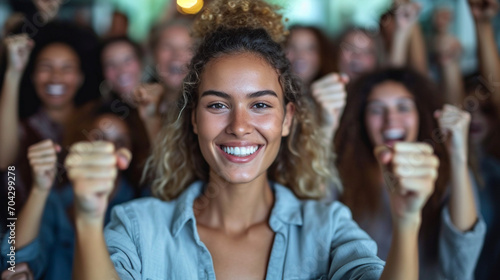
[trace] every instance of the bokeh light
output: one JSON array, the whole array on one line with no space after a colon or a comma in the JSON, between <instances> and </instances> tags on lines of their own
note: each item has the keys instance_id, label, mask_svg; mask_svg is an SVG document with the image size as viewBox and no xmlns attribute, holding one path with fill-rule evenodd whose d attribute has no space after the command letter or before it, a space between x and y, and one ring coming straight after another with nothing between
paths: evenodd
<instances>
[{"instance_id":1,"label":"bokeh light","mask_svg":"<svg viewBox=\"0 0 500 280\"><path fill-rule=\"evenodd\" d=\"M204 1L202 0L177 0L177 4L180 11L187 14L195 14L199 12L202 8L204 4Z\"/></svg>"}]
</instances>

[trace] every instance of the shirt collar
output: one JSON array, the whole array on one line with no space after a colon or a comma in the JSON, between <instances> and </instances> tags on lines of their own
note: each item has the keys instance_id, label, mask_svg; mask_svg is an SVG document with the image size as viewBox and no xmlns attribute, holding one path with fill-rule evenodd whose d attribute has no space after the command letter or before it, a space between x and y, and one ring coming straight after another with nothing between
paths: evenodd
<instances>
[{"instance_id":1,"label":"shirt collar","mask_svg":"<svg viewBox=\"0 0 500 280\"><path fill-rule=\"evenodd\" d=\"M274 231L277 231L282 223L301 226L303 222L301 208L301 202L293 193L290 189L277 183L269 182L275 196L275 200L269 223L271 227ZM185 190L181 194L176 200L177 204L175 209L174 218L171 228L171 232L175 237L179 233L184 225L191 219L194 221L194 217L193 206L194 200L202 194L205 184L201 181L197 181L193 183Z\"/></svg>"}]
</instances>

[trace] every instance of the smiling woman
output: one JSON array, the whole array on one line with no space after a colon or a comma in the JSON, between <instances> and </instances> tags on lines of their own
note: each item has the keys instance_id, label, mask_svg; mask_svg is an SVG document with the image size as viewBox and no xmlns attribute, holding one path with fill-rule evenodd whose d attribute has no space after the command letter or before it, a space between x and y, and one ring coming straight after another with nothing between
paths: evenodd
<instances>
[{"instance_id":1,"label":"smiling woman","mask_svg":"<svg viewBox=\"0 0 500 280\"><path fill-rule=\"evenodd\" d=\"M158 198L148 198L115 207L111 222L102 234L102 217L117 167L123 167L125 160L106 143L79 143L72 147L72 153L66 163L69 170L78 170L78 175L71 178L75 186L77 239L75 263L75 279L256 279L417 279L417 237L420 224L420 209L432 190L433 178L424 181L422 185L410 188L399 187L393 197L399 206L394 213L395 228L392 254L386 265L376 257L376 245L351 219L349 209L337 202L326 204L317 201L324 193L323 187L331 175L328 147L323 145L321 130L313 120L311 105L302 93L281 45L284 33L281 17L264 1L227 1L219 0L205 8L194 27L203 38L191 61L177 111L170 115L170 122L164 127L148 164L148 170L156 179L153 183L153 191ZM96 179L91 171L97 168L106 175ZM434 159L429 148L424 146L423 156Z\"/></svg>"},{"instance_id":2,"label":"smiling woman","mask_svg":"<svg viewBox=\"0 0 500 280\"><path fill-rule=\"evenodd\" d=\"M377 255L382 259L389 259L391 248L391 229L393 225L391 193L384 190L392 187L384 177L403 177L406 182L418 182L423 176L418 157L413 157L408 153L395 154L391 162L392 170L384 169L376 155L377 147L387 147L388 150L397 151L401 145L413 145L418 146L422 143L429 143L433 148L433 153L439 160L439 166L433 169L437 176L434 190L422 212L422 225L419 248L421 264L419 268L421 279L473 279L473 273L484 238L485 226L483 219L477 214L473 187L467 164L467 134L470 117L468 113L453 106L441 104L439 92L433 83L413 70L405 68L390 68L367 73L350 85L347 103L335 140L335 148L338 153L337 165L344 187L341 201L351 208L354 220L377 242L379 249ZM424 164L430 167L431 161Z\"/></svg>"}]
</instances>

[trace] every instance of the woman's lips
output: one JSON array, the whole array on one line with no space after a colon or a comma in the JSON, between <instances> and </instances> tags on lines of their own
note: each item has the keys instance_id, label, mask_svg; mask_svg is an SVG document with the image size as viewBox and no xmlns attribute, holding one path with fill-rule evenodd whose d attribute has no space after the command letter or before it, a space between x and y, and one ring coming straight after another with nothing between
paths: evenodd
<instances>
[{"instance_id":1,"label":"woman's lips","mask_svg":"<svg viewBox=\"0 0 500 280\"><path fill-rule=\"evenodd\" d=\"M218 148L225 158L232 162L237 163L244 163L249 162L254 159L261 150L264 145L239 145L241 146L233 145L218 145Z\"/></svg>"}]
</instances>

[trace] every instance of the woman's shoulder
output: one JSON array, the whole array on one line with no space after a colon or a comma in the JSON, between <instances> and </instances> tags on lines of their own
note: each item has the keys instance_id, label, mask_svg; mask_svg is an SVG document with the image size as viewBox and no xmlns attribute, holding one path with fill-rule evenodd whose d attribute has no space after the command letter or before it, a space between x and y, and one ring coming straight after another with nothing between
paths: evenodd
<instances>
[{"instance_id":1,"label":"woman's shoulder","mask_svg":"<svg viewBox=\"0 0 500 280\"><path fill-rule=\"evenodd\" d=\"M348 220L352 220L350 209L337 200L326 202L322 200L302 199L297 198L292 191L288 188L278 184L275 185L275 191L277 196L277 207L281 208L282 212L286 212L289 214L283 216L297 217L294 219L302 221L301 223L317 224L318 227L328 227L339 223L340 222Z\"/></svg>"},{"instance_id":2,"label":"woman's shoulder","mask_svg":"<svg viewBox=\"0 0 500 280\"><path fill-rule=\"evenodd\" d=\"M148 197L138 198L115 206L112 210L111 218L123 220L125 218L135 224L154 224L159 222L162 224L170 224L180 219L186 219L194 216L193 211L193 202L194 200L200 192L202 184L199 182L195 182L182 192L180 196L175 199L167 201L154 197Z\"/></svg>"},{"instance_id":3,"label":"woman's shoulder","mask_svg":"<svg viewBox=\"0 0 500 280\"><path fill-rule=\"evenodd\" d=\"M163 212L167 213L171 210L175 209L179 203L177 200L165 201L155 197L142 197L125 202L114 206L115 211L124 211L127 215L132 214L135 216L144 217L144 215L151 216L152 213L159 212Z\"/></svg>"}]
</instances>

